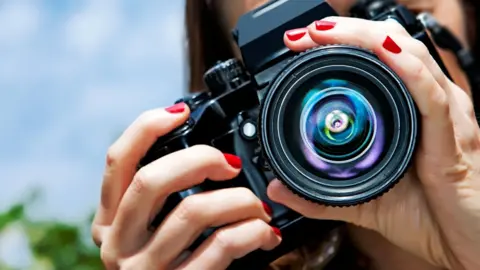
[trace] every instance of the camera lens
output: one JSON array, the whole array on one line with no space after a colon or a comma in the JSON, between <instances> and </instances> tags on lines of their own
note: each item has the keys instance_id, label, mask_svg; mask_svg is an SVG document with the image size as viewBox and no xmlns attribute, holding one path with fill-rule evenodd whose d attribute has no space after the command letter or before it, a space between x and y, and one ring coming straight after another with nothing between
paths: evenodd
<instances>
[{"instance_id":1,"label":"camera lens","mask_svg":"<svg viewBox=\"0 0 480 270\"><path fill-rule=\"evenodd\" d=\"M312 201L330 205L351 205L368 201L378 196L394 185L407 169L416 143L417 127L416 108L406 88L396 75L370 52L350 46L329 46L316 49L300 55L291 61L270 85L263 103L260 118L262 147L271 167L280 180L296 193Z\"/></svg>"},{"instance_id":2,"label":"camera lens","mask_svg":"<svg viewBox=\"0 0 480 270\"><path fill-rule=\"evenodd\" d=\"M369 170L378 160L384 149L385 130L383 125L382 115L376 114L372 102L368 101L358 88L344 80L326 80L319 83L317 87L308 91L302 102L298 127L301 138L295 138L300 144L301 151L309 165L325 176L334 179L347 179L361 174Z\"/></svg>"}]
</instances>

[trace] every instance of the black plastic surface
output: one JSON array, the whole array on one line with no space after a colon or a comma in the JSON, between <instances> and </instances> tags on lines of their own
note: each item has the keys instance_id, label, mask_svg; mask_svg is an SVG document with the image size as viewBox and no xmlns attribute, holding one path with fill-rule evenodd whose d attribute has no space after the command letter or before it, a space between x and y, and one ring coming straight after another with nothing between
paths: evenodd
<instances>
[{"instance_id":1,"label":"black plastic surface","mask_svg":"<svg viewBox=\"0 0 480 270\"><path fill-rule=\"evenodd\" d=\"M274 176L269 165L262 154L262 147L259 140L243 136L240 128L245 121L258 124L260 108L269 85L295 54L287 49L283 43L283 34L287 30L305 26L316 20L337 14L323 1L287 0L270 1L269 3L241 17L233 33L241 51L246 69L241 69L228 63L207 76L206 83L212 88L200 94L183 98L177 102L185 102L192 110L190 118L187 123L156 141L139 164L139 168L157 159L176 151L200 144L210 145L226 153L235 154L242 159L243 169L239 176L231 181L217 182L207 180L203 183L190 189L175 193L168 198L167 203L150 226L153 231L171 210L186 197L207 190L241 186L249 188L260 198L272 206L274 213L271 225L280 228L283 238L282 244L270 252L257 250L234 262L229 269L262 269L272 261L286 253L310 241L321 241L322 237L332 228L336 227L340 223L329 221L310 220L283 206L270 201L266 195L266 187ZM375 10L376 17L367 19L380 20L393 15L412 35L425 43L440 66L444 67L425 31L415 19L401 6L394 6L384 10ZM195 248L217 228L208 228L190 248Z\"/></svg>"}]
</instances>

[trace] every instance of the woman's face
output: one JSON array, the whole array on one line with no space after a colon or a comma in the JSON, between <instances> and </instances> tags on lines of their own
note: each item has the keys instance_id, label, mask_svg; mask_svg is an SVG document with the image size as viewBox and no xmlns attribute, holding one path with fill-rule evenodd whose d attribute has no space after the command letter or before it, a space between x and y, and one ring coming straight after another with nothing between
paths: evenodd
<instances>
[{"instance_id":1,"label":"woman's face","mask_svg":"<svg viewBox=\"0 0 480 270\"><path fill-rule=\"evenodd\" d=\"M427 11L432 13L441 24L448 26L457 37L467 45L467 40L463 10L462 9L461 0L398 0L398 2L405 5L410 9L418 11ZM231 36L231 31L235 26L240 16L268 2L270 0L205 0L216 13L225 35L229 39L236 58L241 59L241 55ZM462 71L458 65L454 55L440 50L439 52L443 59L455 82L465 89L469 89L468 83ZM326 0L336 11L340 15L347 15L350 9L357 0Z\"/></svg>"}]
</instances>

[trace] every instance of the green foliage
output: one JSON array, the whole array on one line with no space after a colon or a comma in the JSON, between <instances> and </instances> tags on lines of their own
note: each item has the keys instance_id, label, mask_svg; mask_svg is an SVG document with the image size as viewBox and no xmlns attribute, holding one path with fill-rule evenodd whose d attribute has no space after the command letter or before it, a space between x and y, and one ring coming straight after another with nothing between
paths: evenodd
<instances>
[{"instance_id":1,"label":"green foliage","mask_svg":"<svg viewBox=\"0 0 480 270\"><path fill-rule=\"evenodd\" d=\"M0 232L1 232L9 225L14 222L23 218L25 214L24 211L24 205L22 204L16 204L12 206L4 213L0 213Z\"/></svg>"},{"instance_id":2,"label":"green foliage","mask_svg":"<svg viewBox=\"0 0 480 270\"><path fill-rule=\"evenodd\" d=\"M90 270L103 269L98 250L95 246L88 241L89 237L85 237L84 231L88 231L90 219L83 224L70 224L58 221L34 221L29 219L24 212L29 203L20 203L11 206L8 210L0 214L0 234L6 230L11 225L20 225L29 241L31 251L34 258L34 264L28 269L41 270L49 270L53 269L64 270ZM0 269L11 270L5 263L0 260Z\"/></svg>"}]
</instances>

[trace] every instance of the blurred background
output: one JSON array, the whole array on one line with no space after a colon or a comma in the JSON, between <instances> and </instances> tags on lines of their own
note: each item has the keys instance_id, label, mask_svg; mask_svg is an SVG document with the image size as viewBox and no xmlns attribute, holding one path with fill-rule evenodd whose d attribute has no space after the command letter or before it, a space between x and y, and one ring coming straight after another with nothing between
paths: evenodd
<instances>
[{"instance_id":1,"label":"blurred background","mask_svg":"<svg viewBox=\"0 0 480 270\"><path fill-rule=\"evenodd\" d=\"M183 16L184 1L154 0L133 1L125 0L0 0L0 223L0 269L102 269L97 250L90 239L90 220L98 202L106 149L142 111L170 104L185 92L185 70Z\"/></svg>"}]
</instances>

